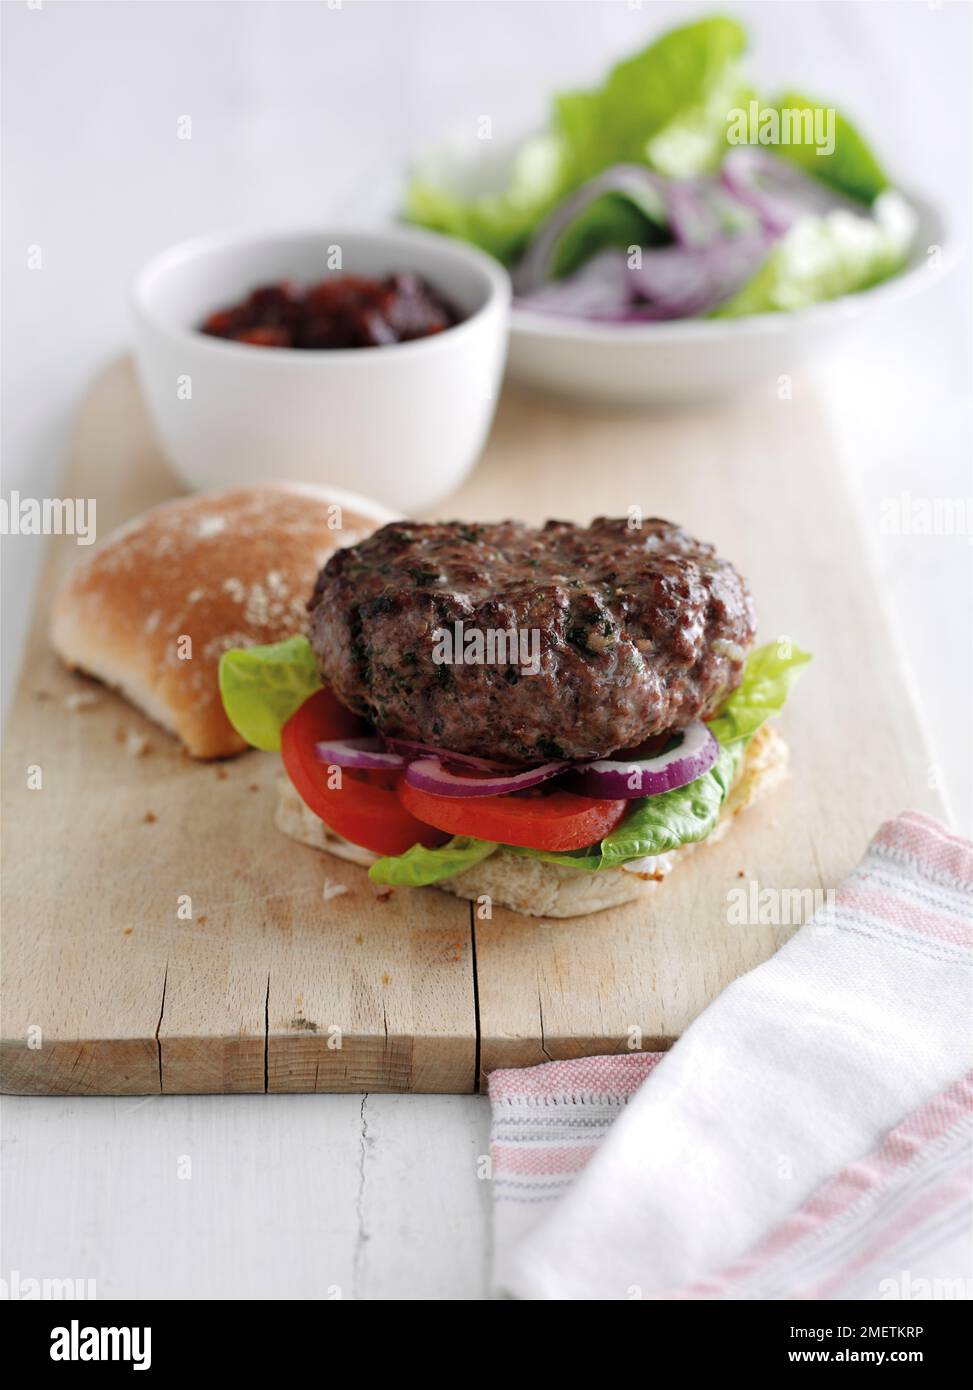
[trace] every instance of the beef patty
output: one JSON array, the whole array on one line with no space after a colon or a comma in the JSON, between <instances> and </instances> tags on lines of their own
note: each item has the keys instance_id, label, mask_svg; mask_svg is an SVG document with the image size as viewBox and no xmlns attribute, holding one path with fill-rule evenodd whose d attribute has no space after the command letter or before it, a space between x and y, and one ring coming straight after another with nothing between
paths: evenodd
<instances>
[{"instance_id":1,"label":"beef patty","mask_svg":"<svg viewBox=\"0 0 973 1390\"><path fill-rule=\"evenodd\" d=\"M746 650L756 636L752 600L743 578L712 549L669 521L652 518L635 530L626 519L597 518L588 528L554 520L537 530L516 522L489 524L396 522L385 526L358 545L334 552L320 573L310 603L310 636L322 674L345 704L369 719L383 732L464 753L518 763L559 758L591 760L712 713L741 679ZM490 639L490 632L514 633L516 651Z\"/></svg>"}]
</instances>

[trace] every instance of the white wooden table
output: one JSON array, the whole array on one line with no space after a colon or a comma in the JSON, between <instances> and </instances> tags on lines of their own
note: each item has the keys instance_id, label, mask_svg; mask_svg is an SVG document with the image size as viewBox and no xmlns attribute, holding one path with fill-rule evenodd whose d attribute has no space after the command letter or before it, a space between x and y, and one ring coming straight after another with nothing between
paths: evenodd
<instances>
[{"instance_id":1,"label":"white wooden table","mask_svg":"<svg viewBox=\"0 0 973 1390\"><path fill-rule=\"evenodd\" d=\"M98 1298L479 1299L488 1291L490 1182L477 1178L478 1159L488 1152L489 1106L484 1097L376 1096L173 1097L24 1100L4 1097L4 1164L3 1277L95 1279Z\"/></svg>"},{"instance_id":2,"label":"white wooden table","mask_svg":"<svg viewBox=\"0 0 973 1390\"><path fill-rule=\"evenodd\" d=\"M497 139L539 119L546 91L595 79L607 62L686 10L679 4L588 3L461 6L426 4L241 4L231 25L209 4L73 5L46 0L41 9L3 5L7 118L2 148L5 182L4 492L53 493L73 408L94 371L125 346L125 282L150 254L184 235L219 226L377 218L392 205L403 160L451 127L467 128L491 112ZM99 1297L480 1298L488 1292L489 1183L476 1177L487 1144L488 1106L483 1098L384 1096L3 1100L2 1276L95 1278ZM907 642L944 782L962 827L970 813L968 717L971 683L966 644L941 635L969 631L968 538L905 538L880 531L880 502L901 493L957 498L968 494L968 270L935 295L905 308L894 340L863 337L818 372L860 497L861 522ZM965 5L809 2L738 5L755 38L755 65L769 80L835 95L873 131L903 181L936 191L967 237L969 134L965 124L970 12ZM40 556L38 543L19 537L3 545L4 694L10 690ZM30 271L18 247L41 247L43 269ZM176 140L177 119L192 116L193 140Z\"/></svg>"}]
</instances>

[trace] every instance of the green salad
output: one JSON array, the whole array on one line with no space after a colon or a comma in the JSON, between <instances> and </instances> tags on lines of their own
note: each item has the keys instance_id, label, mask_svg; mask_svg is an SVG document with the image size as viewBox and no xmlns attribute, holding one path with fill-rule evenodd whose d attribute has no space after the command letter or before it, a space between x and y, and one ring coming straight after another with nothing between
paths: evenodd
<instances>
[{"instance_id":1,"label":"green salad","mask_svg":"<svg viewBox=\"0 0 973 1390\"><path fill-rule=\"evenodd\" d=\"M613 68L599 88L555 95L546 129L524 140L513 153L502 187L472 196L441 175L434 156L420 165L408 188L404 215L412 222L471 242L496 256L511 270L519 308L621 324L707 316L735 316L791 310L866 289L901 271L915 239L916 213L890 183L882 164L850 120L820 99L796 92L758 93L745 69L746 31L734 18L711 16L673 30Z\"/></svg>"}]
</instances>

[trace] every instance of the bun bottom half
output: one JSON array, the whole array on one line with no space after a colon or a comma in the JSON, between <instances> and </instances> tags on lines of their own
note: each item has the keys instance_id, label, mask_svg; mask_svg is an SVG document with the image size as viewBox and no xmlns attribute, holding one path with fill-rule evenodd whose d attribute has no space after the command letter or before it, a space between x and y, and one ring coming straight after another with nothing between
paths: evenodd
<instances>
[{"instance_id":1,"label":"bun bottom half","mask_svg":"<svg viewBox=\"0 0 973 1390\"><path fill-rule=\"evenodd\" d=\"M589 872L561 867L500 849L478 865L434 886L472 902L486 894L495 904L529 916L560 918L580 916L632 902L657 889L662 880L698 846L690 843L668 853L638 862L638 867ZM788 750L784 740L772 727L764 725L751 740L717 824L702 844L713 844L723 838L739 814L777 786L787 777ZM279 774L276 827L300 842L367 868L378 856L349 842L328 827L307 808L284 773Z\"/></svg>"}]
</instances>

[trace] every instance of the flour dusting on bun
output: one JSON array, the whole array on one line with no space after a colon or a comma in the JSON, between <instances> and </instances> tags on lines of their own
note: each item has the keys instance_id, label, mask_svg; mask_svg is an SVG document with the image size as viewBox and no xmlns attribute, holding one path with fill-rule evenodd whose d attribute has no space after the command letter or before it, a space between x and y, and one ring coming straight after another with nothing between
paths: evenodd
<instances>
[{"instance_id":1,"label":"flour dusting on bun","mask_svg":"<svg viewBox=\"0 0 973 1390\"><path fill-rule=\"evenodd\" d=\"M218 659L230 648L276 642L305 627L307 599L319 570L333 550L360 540L391 515L376 504L337 488L281 484L215 491L177 499L154 508L122 526L73 572L54 603L51 642L65 664L109 684L182 741L191 756L205 760L235 755L248 747L224 714L218 687Z\"/></svg>"}]
</instances>

